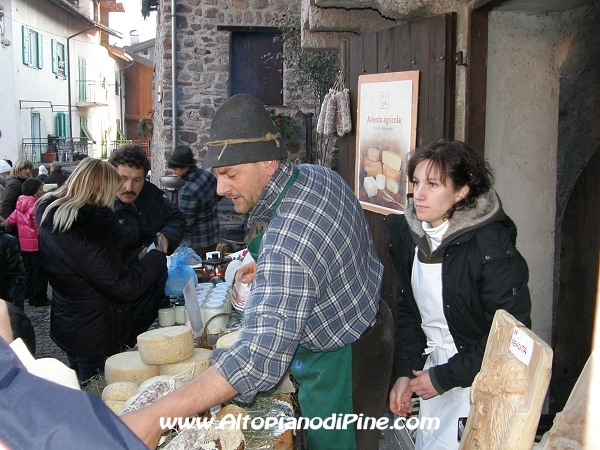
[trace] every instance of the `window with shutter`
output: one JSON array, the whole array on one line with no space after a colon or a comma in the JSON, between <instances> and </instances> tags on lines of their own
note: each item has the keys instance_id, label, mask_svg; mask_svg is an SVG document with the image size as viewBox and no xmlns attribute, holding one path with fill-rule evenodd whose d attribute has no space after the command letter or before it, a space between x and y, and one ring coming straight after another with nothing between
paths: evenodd
<instances>
[{"instance_id":1,"label":"window with shutter","mask_svg":"<svg viewBox=\"0 0 600 450\"><path fill-rule=\"evenodd\" d=\"M33 68L41 69L43 66L43 39L41 34L25 25L22 25L22 56L23 64Z\"/></svg>"}]
</instances>

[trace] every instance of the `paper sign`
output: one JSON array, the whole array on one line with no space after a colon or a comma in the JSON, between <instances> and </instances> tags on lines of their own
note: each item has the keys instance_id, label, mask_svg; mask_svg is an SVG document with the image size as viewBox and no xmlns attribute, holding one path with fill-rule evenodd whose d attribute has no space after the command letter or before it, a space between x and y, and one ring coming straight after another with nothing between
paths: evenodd
<instances>
[{"instance_id":1,"label":"paper sign","mask_svg":"<svg viewBox=\"0 0 600 450\"><path fill-rule=\"evenodd\" d=\"M527 365L529 364L534 347L534 343L533 339L528 336L524 331L517 327L514 328L510 344L510 351L521 361Z\"/></svg>"},{"instance_id":2,"label":"paper sign","mask_svg":"<svg viewBox=\"0 0 600 450\"><path fill-rule=\"evenodd\" d=\"M183 291L186 307L190 321L191 326L193 331L194 337L198 337L202 334L203 330L203 324L200 309L193 279L190 279L184 288Z\"/></svg>"}]
</instances>

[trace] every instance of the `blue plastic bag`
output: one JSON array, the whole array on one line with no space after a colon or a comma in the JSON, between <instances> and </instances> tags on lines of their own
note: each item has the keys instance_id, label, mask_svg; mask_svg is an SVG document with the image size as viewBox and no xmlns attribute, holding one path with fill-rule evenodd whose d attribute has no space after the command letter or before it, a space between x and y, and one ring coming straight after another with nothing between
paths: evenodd
<instances>
[{"instance_id":1,"label":"blue plastic bag","mask_svg":"<svg viewBox=\"0 0 600 450\"><path fill-rule=\"evenodd\" d=\"M165 294L171 296L178 296L183 294L183 290L191 278L195 286L198 282L197 275L191 266L202 262L202 260L196 253L188 251L188 243L186 242L179 247L177 254L171 257L171 261L168 272L168 276L165 287Z\"/></svg>"}]
</instances>

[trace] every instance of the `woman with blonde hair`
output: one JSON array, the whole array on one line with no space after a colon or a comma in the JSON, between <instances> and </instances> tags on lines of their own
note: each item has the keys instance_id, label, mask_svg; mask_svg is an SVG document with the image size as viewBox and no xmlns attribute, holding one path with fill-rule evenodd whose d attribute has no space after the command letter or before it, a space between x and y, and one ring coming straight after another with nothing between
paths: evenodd
<instances>
[{"instance_id":1,"label":"woman with blonde hair","mask_svg":"<svg viewBox=\"0 0 600 450\"><path fill-rule=\"evenodd\" d=\"M102 370L106 358L120 351L126 346L133 346L136 338L133 334L130 308L132 303L142 296L165 267L166 257L162 251L152 250L130 267L125 265L122 258L124 235L113 209L115 196L122 183L120 175L112 165L99 159L87 158L80 162L65 184L56 191L45 195L38 203L36 216L40 230L39 243L43 266L53 290L51 317L51 337L67 354L72 368L76 371L80 380L87 380Z\"/></svg>"},{"instance_id":2,"label":"woman with blonde hair","mask_svg":"<svg viewBox=\"0 0 600 450\"><path fill-rule=\"evenodd\" d=\"M6 187L0 211L0 216L6 219L15 210L18 197L22 194L21 190L23 182L31 177L31 173L33 168L33 162L23 158L17 160L14 164L6 181ZM13 229L13 234L17 236L16 226Z\"/></svg>"}]
</instances>

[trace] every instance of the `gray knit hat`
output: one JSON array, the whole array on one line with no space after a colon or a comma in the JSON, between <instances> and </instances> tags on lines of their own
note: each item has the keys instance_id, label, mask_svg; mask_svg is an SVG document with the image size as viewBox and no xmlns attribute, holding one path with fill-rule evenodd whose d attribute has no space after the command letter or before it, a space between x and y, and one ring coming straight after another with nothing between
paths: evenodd
<instances>
[{"instance_id":1,"label":"gray knit hat","mask_svg":"<svg viewBox=\"0 0 600 450\"><path fill-rule=\"evenodd\" d=\"M269 113L257 99L247 94L238 94L228 99L217 111L212 121L207 153L203 163L204 168L220 167L262 161L286 159L288 155L286 148L273 122Z\"/></svg>"}]
</instances>

